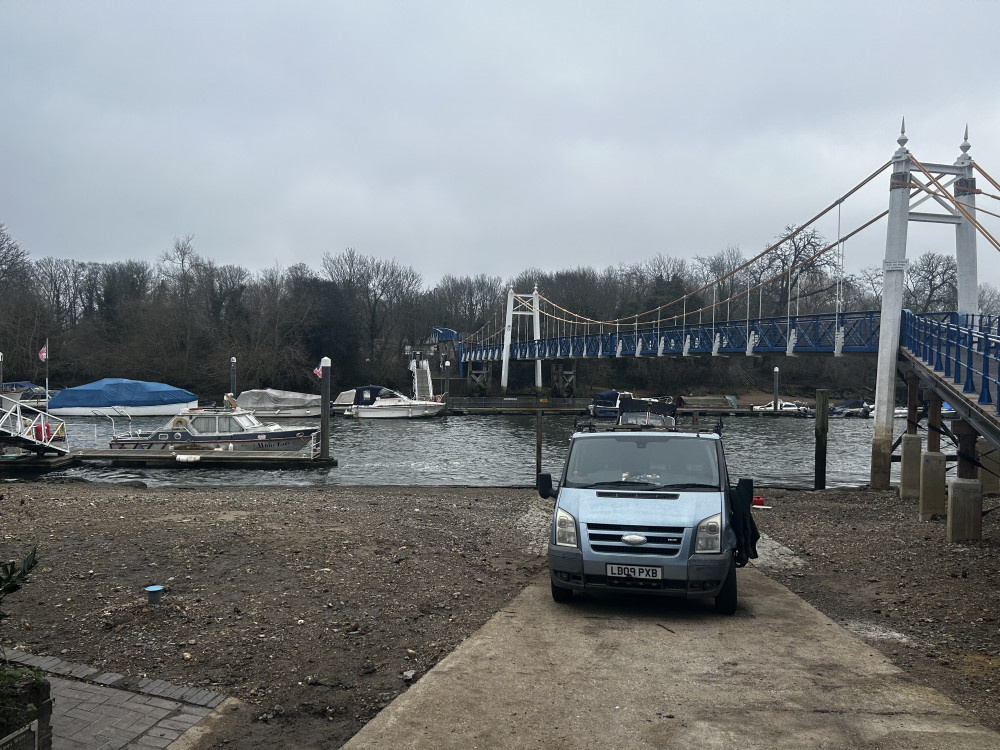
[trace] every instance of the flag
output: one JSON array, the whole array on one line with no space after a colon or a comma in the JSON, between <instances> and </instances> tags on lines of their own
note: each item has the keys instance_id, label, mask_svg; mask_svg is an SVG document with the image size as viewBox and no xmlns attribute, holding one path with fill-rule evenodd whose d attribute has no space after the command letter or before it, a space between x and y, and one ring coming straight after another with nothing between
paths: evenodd
<instances>
[{"instance_id":1,"label":"flag","mask_svg":"<svg viewBox=\"0 0 1000 750\"><path fill-rule=\"evenodd\" d=\"M46 362L48 357L47 346L47 342L38 353L39 358L42 362Z\"/></svg>"},{"instance_id":2,"label":"flag","mask_svg":"<svg viewBox=\"0 0 1000 750\"><path fill-rule=\"evenodd\" d=\"M322 378L322 363L320 363L313 371L314 373L318 378Z\"/></svg>"}]
</instances>

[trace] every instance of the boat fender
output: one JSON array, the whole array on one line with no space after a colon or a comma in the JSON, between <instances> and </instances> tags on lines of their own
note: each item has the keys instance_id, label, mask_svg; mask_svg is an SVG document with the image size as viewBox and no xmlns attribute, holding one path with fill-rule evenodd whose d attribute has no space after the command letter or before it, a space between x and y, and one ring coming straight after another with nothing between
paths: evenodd
<instances>
[{"instance_id":1,"label":"boat fender","mask_svg":"<svg viewBox=\"0 0 1000 750\"><path fill-rule=\"evenodd\" d=\"M196 462L200 461L201 456L197 455L187 455L179 454L175 456L177 462Z\"/></svg>"}]
</instances>

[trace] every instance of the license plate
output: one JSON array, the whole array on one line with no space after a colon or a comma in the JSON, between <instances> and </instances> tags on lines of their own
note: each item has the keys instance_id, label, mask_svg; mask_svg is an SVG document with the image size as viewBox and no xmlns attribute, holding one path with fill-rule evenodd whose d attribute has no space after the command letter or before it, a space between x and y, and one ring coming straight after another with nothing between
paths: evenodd
<instances>
[{"instance_id":1,"label":"license plate","mask_svg":"<svg viewBox=\"0 0 1000 750\"><path fill-rule=\"evenodd\" d=\"M658 567L634 565L610 564L606 564L606 573L608 577L621 578L633 578L641 580L659 580L662 576L662 569Z\"/></svg>"}]
</instances>

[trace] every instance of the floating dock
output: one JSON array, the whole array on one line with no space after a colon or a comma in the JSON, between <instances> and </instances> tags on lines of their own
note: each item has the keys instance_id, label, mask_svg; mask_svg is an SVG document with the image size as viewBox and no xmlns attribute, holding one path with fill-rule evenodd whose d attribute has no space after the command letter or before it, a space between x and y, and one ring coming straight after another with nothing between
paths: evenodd
<instances>
[{"instance_id":1,"label":"floating dock","mask_svg":"<svg viewBox=\"0 0 1000 750\"><path fill-rule=\"evenodd\" d=\"M310 454L291 451L187 451L111 450L85 449L62 455L37 455L33 453L0 456L0 477L34 475L66 469L79 464L91 462L122 466L154 468L175 468L290 469L328 468L338 466L336 458L313 458Z\"/></svg>"},{"instance_id":2,"label":"floating dock","mask_svg":"<svg viewBox=\"0 0 1000 750\"><path fill-rule=\"evenodd\" d=\"M135 466L155 468L199 468L274 469L336 467L338 462L333 458L324 459L296 451L243 451L199 450L183 451L120 449L87 449L72 452L72 457L81 462L104 462L116 466Z\"/></svg>"}]
</instances>

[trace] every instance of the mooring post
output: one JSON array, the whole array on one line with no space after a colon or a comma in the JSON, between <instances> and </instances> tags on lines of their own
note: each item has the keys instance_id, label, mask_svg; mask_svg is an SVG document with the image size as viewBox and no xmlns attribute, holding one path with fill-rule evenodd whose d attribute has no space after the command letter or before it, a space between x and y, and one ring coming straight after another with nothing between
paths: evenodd
<instances>
[{"instance_id":1,"label":"mooring post","mask_svg":"<svg viewBox=\"0 0 1000 750\"><path fill-rule=\"evenodd\" d=\"M816 392L815 417L815 466L814 489L821 490L826 488L827 450L828 440L829 410L828 399L828 390L819 388Z\"/></svg>"},{"instance_id":2,"label":"mooring post","mask_svg":"<svg viewBox=\"0 0 1000 750\"><path fill-rule=\"evenodd\" d=\"M321 403L320 458L327 461L330 457L330 442L329 438L330 432L331 390L330 375L331 359L324 356L321 360Z\"/></svg>"},{"instance_id":3,"label":"mooring post","mask_svg":"<svg viewBox=\"0 0 1000 750\"><path fill-rule=\"evenodd\" d=\"M230 373L230 394L231 392L235 398L236 394L236 366L237 360L235 356L232 356L230 362L231 366Z\"/></svg>"},{"instance_id":4,"label":"mooring post","mask_svg":"<svg viewBox=\"0 0 1000 750\"><path fill-rule=\"evenodd\" d=\"M779 389L779 367L775 366L773 369L774 380L773 391L773 411L776 412L779 410L778 404L779 396L778 397Z\"/></svg>"},{"instance_id":5,"label":"mooring post","mask_svg":"<svg viewBox=\"0 0 1000 750\"><path fill-rule=\"evenodd\" d=\"M540 391L536 390L536 476L541 473L542 467L542 415Z\"/></svg>"}]
</instances>

